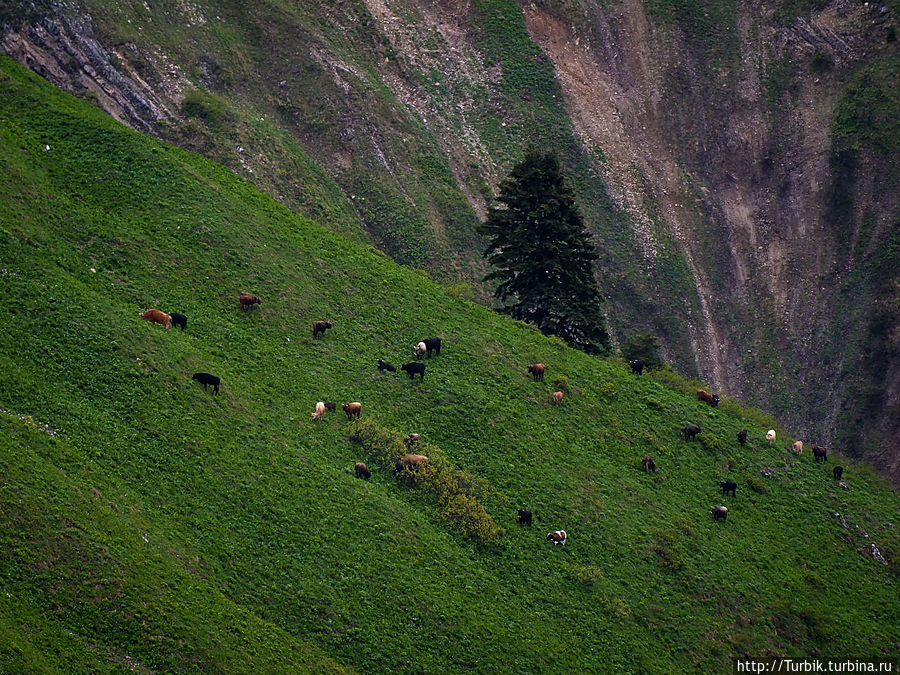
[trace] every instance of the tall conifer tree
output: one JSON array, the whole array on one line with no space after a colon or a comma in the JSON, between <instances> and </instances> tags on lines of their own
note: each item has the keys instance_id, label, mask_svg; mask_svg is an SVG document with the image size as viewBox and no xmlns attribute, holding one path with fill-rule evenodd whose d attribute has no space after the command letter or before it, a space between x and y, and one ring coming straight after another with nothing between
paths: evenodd
<instances>
[{"instance_id":1,"label":"tall conifer tree","mask_svg":"<svg viewBox=\"0 0 900 675\"><path fill-rule=\"evenodd\" d=\"M576 208L573 193L565 182L555 154L529 150L522 162L515 166L509 177L501 183L498 202L478 231L490 239L484 255L494 269L485 277L485 281L498 280L495 295L501 303L500 311L513 317L533 324L545 334L559 336L571 345L592 353L608 351L609 339L601 309L603 299L593 271L593 265L598 256Z\"/></svg>"}]
</instances>

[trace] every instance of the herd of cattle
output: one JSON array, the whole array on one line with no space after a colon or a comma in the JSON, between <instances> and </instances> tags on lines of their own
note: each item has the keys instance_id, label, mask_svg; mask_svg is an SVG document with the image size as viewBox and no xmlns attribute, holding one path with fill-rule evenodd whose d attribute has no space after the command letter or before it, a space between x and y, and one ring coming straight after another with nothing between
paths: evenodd
<instances>
[{"instance_id":1,"label":"herd of cattle","mask_svg":"<svg viewBox=\"0 0 900 675\"><path fill-rule=\"evenodd\" d=\"M142 320L162 324L168 332L173 324L185 330L187 326L187 316L179 313L150 309L139 315ZM440 355L442 340L438 337L421 340L412 349L416 359ZM411 470L428 463L428 456L408 452L397 461L394 471L395 475L406 469ZM204 385L204 389L212 385L215 396L219 393L220 377L204 372L193 373L192 379ZM407 373L412 380L417 373L423 381L427 364L418 361L402 364L400 370ZM337 402L316 402L311 420L318 421L322 419L326 411L336 412ZM342 409L349 420L360 419L362 408L360 401L343 404ZM238 299L239 308L244 311L262 303L258 296L241 294ZM713 407L719 406L719 396L700 389L696 393L696 399ZM701 426L690 424L682 429L685 442L693 441L702 431ZM543 381L546 367L542 362L527 367L534 381ZM532 526L533 512L527 509L517 509L517 522L524 526ZM313 339L323 334L334 325L328 321L313 321ZM736 497L737 482L730 480L720 482L721 494ZM715 520L727 521L728 509L723 505L715 505L709 510ZM565 544L567 536L563 529L547 533L546 540L558 544ZM368 480L372 474L364 462L356 462L355 467L355 477ZM642 457L641 468L645 473L656 472L657 466L650 454ZM826 448L813 446L813 455L815 463L828 461ZM645 364L640 358L628 361L631 371L638 376L642 374ZM407 451L413 449L420 441L420 435L413 433L406 438ZM396 367L379 358L376 365L379 371L396 372ZM748 429L741 429L736 436L740 444L745 445L748 439ZM768 445L773 445L776 438L775 430L771 429L764 435ZM834 481L841 481L843 473L843 466L835 466L833 470ZM552 394L551 401L556 405L560 405L564 395L560 390ZM803 441L796 441L792 446L793 451L798 455L803 453Z\"/></svg>"}]
</instances>

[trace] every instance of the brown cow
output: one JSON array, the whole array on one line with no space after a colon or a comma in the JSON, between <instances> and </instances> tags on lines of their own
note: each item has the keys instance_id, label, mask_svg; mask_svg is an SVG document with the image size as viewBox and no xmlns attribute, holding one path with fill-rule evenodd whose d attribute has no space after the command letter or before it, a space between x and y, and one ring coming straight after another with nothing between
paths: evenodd
<instances>
[{"instance_id":1,"label":"brown cow","mask_svg":"<svg viewBox=\"0 0 900 675\"><path fill-rule=\"evenodd\" d=\"M719 396L716 394L712 394L702 389L696 391L696 399L704 402L713 407L717 406L719 402Z\"/></svg>"},{"instance_id":2,"label":"brown cow","mask_svg":"<svg viewBox=\"0 0 900 675\"><path fill-rule=\"evenodd\" d=\"M343 405L342 409L347 415L348 419L355 417L359 420L361 413L361 403L357 402L352 402Z\"/></svg>"},{"instance_id":3,"label":"brown cow","mask_svg":"<svg viewBox=\"0 0 900 675\"><path fill-rule=\"evenodd\" d=\"M727 520L728 508L719 504L718 506L714 506L710 509L710 513L714 516L714 520L718 520L720 519L724 521Z\"/></svg>"},{"instance_id":4,"label":"brown cow","mask_svg":"<svg viewBox=\"0 0 900 675\"><path fill-rule=\"evenodd\" d=\"M331 401L333 402L325 402L325 408L330 412L336 412L336 402Z\"/></svg>"},{"instance_id":5,"label":"brown cow","mask_svg":"<svg viewBox=\"0 0 900 675\"><path fill-rule=\"evenodd\" d=\"M147 320L153 323L158 323L165 326L166 331L170 330L171 326L171 316L163 311L156 309L151 309L139 315L142 319Z\"/></svg>"},{"instance_id":6,"label":"brown cow","mask_svg":"<svg viewBox=\"0 0 900 675\"><path fill-rule=\"evenodd\" d=\"M238 297L240 307L243 311L251 307L255 304L261 304L261 299L256 296L247 294L243 294Z\"/></svg>"},{"instance_id":7,"label":"brown cow","mask_svg":"<svg viewBox=\"0 0 900 675\"><path fill-rule=\"evenodd\" d=\"M827 459L827 449L820 446L814 446L813 449L814 460L817 464L820 460L824 463Z\"/></svg>"},{"instance_id":8,"label":"brown cow","mask_svg":"<svg viewBox=\"0 0 900 675\"><path fill-rule=\"evenodd\" d=\"M355 473L357 478L362 478L366 480L370 479L370 471L365 463L361 462L357 462L355 465Z\"/></svg>"},{"instance_id":9,"label":"brown cow","mask_svg":"<svg viewBox=\"0 0 900 675\"><path fill-rule=\"evenodd\" d=\"M540 363L536 363L528 367L527 371L532 374L534 381L543 381L544 374L545 368L544 364Z\"/></svg>"},{"instance_id":10,"label":"brown cow","mask_svg":"<svg viewBox=\"0 0 900 675\"><path fill-rule=\"evenodd\" d=\"M394 473L395 475L407 468L412 469L427 464L429 458L427 456L419 454L406 454L398 459L395 466Z\"/></svg>"},{"instance_id":11,"label":"brown cow","mask_svg":"<svg viewBox=\"0 0 900 675\"><path fill-rule=\"evenodd\" d=\"M651 456L645 455L642 460L642 467L643 471L647 473L656 471L656 466Z\"/></svg>"},{"instance_id":12,"label":"brown cow","mask_svg":"<svg viewBox=\"0 0 900 675\"><path fill-rule=\"evenodd\" d=\"M314 412L312 414L312 420L318 421L322 419L325 411L325 403L320 401L315 406Z\"/></svg>"},{"instance_id":13,"label":"brown cow","mask_svg":"<svg viewBox=\"0 0 900 675\"><path fill-rule=\"evenodd\" d=\"M552 400L555 405L560 405L564 397L564 393L561 391L557 391L552 394Z\"/></svg>"},{"instance_id":14,"label":"brown cow","mask_svg":"<svg viewBox=\"0 0 900 675\"><path fill-rule=\"evenodd\" d=\"M328 321L314 321L312 325L313 329L313 337L316 338L320 334L324 334L327 329L332 327L332 323Z\"/></svg>"},{"instance_id":15,"label":"brown cow","mask_svg":"<svg viewBox=\"0 0 900 675\"><path fill-rule=\"evenodd\" d=\"M803 442L801 441L796 441L793 445L793 451L798 455L802 454L803 450Z\"/></svg>"},{"instance_id":16,"label":"brown cow","mask_svg":"<svg viewBox=\"0 0 900 675\"><path fill-rule=\"evenodd\" d=\"M553 541L554 545L558 545L560 544L564 545L567 537L565 530L559 530L557 531L548 533L546 539L549 541Z\"/></svg>"}]
</instances>

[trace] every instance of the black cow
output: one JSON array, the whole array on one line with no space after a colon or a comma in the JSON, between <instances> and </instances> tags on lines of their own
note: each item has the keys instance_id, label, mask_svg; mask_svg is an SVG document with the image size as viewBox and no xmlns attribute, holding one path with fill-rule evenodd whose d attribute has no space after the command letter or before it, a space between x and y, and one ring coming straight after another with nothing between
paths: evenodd
<instances>
[{"instance_id":1,"label":"black cow","mask_svg":"<svg viewBox=\"0 0 900 675\"><path fill-rule=\"evenodd\" d=\"M686 442L694 439L696 435L701 432L701 427L694 425L688 425L684 427L683 431Z\"/></svg>"},{"instance_id":2,"label":"black cow","mask_svg":"<svg viewBox=\"0 0 900 675\"><path fill-rule=\"evenodd\" d=\"M170 312L171 322L174 325L179 326L182 330L186 330L187 318L185 315L178 313Z\"/></svg>"},{"instance_id":3,"label":"black cow","mask_svg":"<svg viewBox=\"0 0 900 675\"><path fill-rule=\"evenodd\" d=\"M822 463L825 463L827 459L827 451L825 448L818 446L814 446L813 449L814 460L817 464L821 460Z\"/></svg>"},{"instance_id":4,"label":"black cow","mask_svg":"<svg viewBox=\"0 0 900 675\"><path fill-rule=\"evenodd\" d=\"M525 509L517 509L517 520L520 525L532 526L532 511Z\"/></svg>"},{"instance_id":5,"label":"black cow","mask_svg":"<svg viewBox=\"0 0 900 675\"><path fill-rule=\"evenodd\" d=\"M736 497L736 492L737 482L730 480L720 482L720 486L722 490L722 494L725 495L731 493L732 497Z\"/></svg>"},{"instance_id":6,"label":"black cow","mask_svg":"<svg viewBox=\"0 0 900 675\"><path fill-rule=\"evenodd\" d=\"M644 368L644 362L640 359L635 359L628 362L633 373L637 375L641 375Z\"/></svg>"},{"instance_id":7,"label":"black cow","mask_svg":"<svg viewBox=\"0 0 900 675\"><path fill-rule=\"evenodd\" d=\"M328 321L314 321L312 325L313 329L313 337L316 338L320 334L324 334L327 329L332 328L332 323Z\"/></svg>"},{"instance_id":8,"label":"black cow","mask_svg":"<svg viewBox=\"0 0 900 675\"><path fill-rule=\"evenodd\" d=\"M380 359L378 359L377 366L379 371L383 371L396 372L396 368L391 364Z\"/></svg>"},{"instance_id":9,"label":"black cow","mask_svg":"<svg viewBox=\"0 0 900 675\"><path fill-rule=\"evenodd\" d=\"M413 379L415 374L420 374L420 379L423 380L426 368L426 364L417 362L412 362L401 365L401 371L408 372L410 379Z\"/></svg>"},{"instance_id":10,"label":"black cow","mask_svg":"<svg viewBox=\"0 0 900 675\"><path fill-rule=\"evenodd\" d=\"M835 482L836 481L840 481L842 477L843 471L843 467L839 465L834 467L833 472Z\"/></svg>"},{"instance_id":11,"label":"black cow","mask_svg":"<svg viewBox=\"0 0 900 675\"><path fill-rule=\"evenodd\" d=\"M441 338L437 337L432 338L424 339L423 341L426 347L427 355L430 359L433 351L435 356L440 355L441 347Z\"/></svg>"},{"instance_id":12,"label":"black cow","mask_svg":"<svg viewBox=\"0 0 900 675\"><path fill-rule=\"evenodd\" d=\"M197 381L203 384L205 391L208 385L214 386L213 393L218 396L219 391L220 378L208 373L199 372L192 375L192 379Z\"/></svg>"},{"instance_id":13,"label":"black cow","mask_svg":"<svg viewBox=\"0 0 900 675\"><path fill-rule=\"evenodd\" d=\"M742 446L746 444L748 433L746 429L742 429L742 430L738 432L737 437L739 441Z\"/></svg>"}]
</instances>

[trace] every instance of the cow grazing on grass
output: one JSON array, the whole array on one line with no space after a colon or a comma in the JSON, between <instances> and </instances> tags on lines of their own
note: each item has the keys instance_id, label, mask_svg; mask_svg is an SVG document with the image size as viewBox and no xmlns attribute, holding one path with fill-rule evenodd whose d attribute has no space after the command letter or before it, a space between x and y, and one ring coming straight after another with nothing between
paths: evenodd
<instances>
[{"instance_id":1,"label":"cow grazing on grass","mask_svg":"<svg viewBox=\"0 0 900 675\"><path fill-rule=\"evenodd\" d=\"M169 313L171 319L171 323L176 326L180 327L183 332L186 328L187 322L187 317L182 314L174 312Z\"/></svg>"},{"instance_id":2,"label":"cow grazing on grass","mask_svg":"<svg viewBox=\"0 0 900 675\"><path fill-rule=\"evenodd\" d=\"M205 391L208 385L213 386L213 393L217 396L219 392L220 378L208 373L199 372L193 374L192 379L201 383L204 385Z\"/></svg>"},{"instance_id":3,"label":"cow grazing on grass","mask_svg":"<svg viewBox=\"0 0 900 675\"><path fill-rule=\"evenodd\" d=\"M714 506L710 509L710 513L714 516L714 520L720 520L727 521L728 510L726 506L721 505L717 505L719 506Z\"/></svg>"},{"instance_id":4,"label":"cow grazing on grass","mask_svg":"<svg viewBox=\"0 0 900 675\"><path fill-rule=\"evenodd\" d=\"M748 433L746 429L742 429L742 430L738 432L737 437L741 445L745 445L748 437Z\"/></svg>"},{"instance_id":5,"label":"cow grazing on grass","mask_svg":"<svg viewBox=\"0 0 900 675\"><path fill-rule=\"evenodd\" d=\"M701 427L694 425L686 425L683 429L684 436L686 442L693 440L701 431Z\"/></svg>"},{"instance_id":6,"label":"cow grazing on grass","mask_svg":"<svg viewBox=\"0 0 900 675\"><path fill-rule=\"evenodd\" d=\"M352 403L347 403L342 406L342 410L347 414L348 420L352 420L355 416L359 420L361 413L361 403L357 402L350 402Z\"/></svg>"},{"instance_id":7,"label":"cow grazing on grass","mask_svg":"<svg viewBox=\"0 0 900 675\"><path fill-rule=\"evenodd\" d=\"M796 441L792 446L793 450L796 454L801 455L803 451L803 442L801 441Z\"/></svg>"},{"instance_id":8,"label":"cow grazing on grass","mask_svg":"<svg viewBox=\"0 0 900 675\"><path fill-rule=\"evenodd\" d=\"M331 401L333 402L325 402L325 408L330 412L336 412L336 402Z\"/></svg>"},{"instance_id":9,"label":"cow grazing on grass","mask_svg":"<svg viewBox=\"0 0 900 675\"><path fill-rule=\"evenodd\" d=\"M407 448L412 448L410 447L417 446L421 442L421 438L420 434L416 433L410 433L404 441Z\"/></svg>"},{"instance_id":10,"label":"cow grazing on grass","mask_svg":"<svg viewBox=\"0 0 900 675\"><path fill-rule=\"evenodd\" d=\"M834 467L833 472L834 480L839 481L842 479L843 469L842 465L838 465Z\"/></svg>"},{"instance_id":11,"label":"cow grazing on grass","mask_svg":"<svg viewBox=\"0 0 900 675\"><path fill-rule=\"evenodd\" d=\"M380 359L379 359L377 363L378 370L381 371L396 372L396 368L391 364Z\"/></svg>"},{"instance_id":12,"label":"cow grazing on grass","mask_svg":"<svg viewBox=\"0 0 900 675\"><path fill-rule=\"evenodd\" d=\"M401 371L408 372L410 379L413 379L415 374L420 374L420 380L423 380L426 367L425 363L415 362L412 362L401 365Z\"/></svg>"},{"instance_id":13,"label":"cow grazing on grass","mask_svg":"<svg viewBox=\"0 0 900 675\"><path fill-rule=\"evenodd\" d=\"M524 525L531 526L533 516L531 511L526 509L517 509L517 520L520 525Z\"/></svg>"},{"instance_id":14,"label":"cow grazing on grass","mask_svg":"<svg viewBox=\"0 0 900 675\"><path fill-rule=\"evenodd\" d=\"M557 531L548 533L546 539L553 542L555 546L560 544L564 545L567 537L565 530L559 530Z\"/></svg>"},{"instance_id":15,"label":"cow grazing on grass","mask_svg":"<svg viewBox=\"0 0 900 675\"><path fill-rule=\"evenodd\" d=\"M825 463L827 459L827 450L820 446L814 446L813 449L814 460L817 464L820 460L823 463Z\"/></svg>"},{"instance_id":16,"label":"cow grazing on grass","mask_svg":"<svg viewBox=\"0 0 900 675\"><path fill-rule=\"evenodd\" d=\"M432 337L434 338L429 338L422 341L426 348L426 352L429 359L432 355L433 352L435 356L440 355L441 349L441 344L442 340L438 337Z\"/></svg>"},{"instance_id":17,"label":"cow grazing on grass","mask_svg":"<svg viewBox=\"0 0 900 675\"><path fill-rule=\"evenodd\" d=\"M165 326L166 331L170 330L172 320L170 315L158 309L150 309L140 314L140 318L148 321L152 323L158 323Z\"/></svg>"},{"instance_id":18,"label":"cow grazing on grass","mask_svg":"<svg viewBox=\"0 0 900 675\"><path fill-rule=\"evenodd\" d=\"M736 497L736 492L737 482L730 480L725 481L721 481L720 484L723 496L731 492L732 497Z\"/></svg>"},{"instance_id":19,"label":"cow grazing on grass","mask_svg":"<svg viewBox=\"0 0 900 675\"><path fill-rule=\"evenodd\" d=\"M416 344L413 348L415 358L419 359L423 357L427 352L427 347L424 341L420 341L420 342Z\"/></svg>"},{"instance_id":20,"label":"cow grazing on grass","mask_svg":"<svg viewBox=\"0 0 900 675\"><path fill-rule=\"evenodd\" d=\"M356 462L355 465L355 474L357 478L361 478L367 480L370 478L371 473L366 464L362 462Z\"/></svg>"},{"instance_id":21,"label":"cow grazing on grass","mask_svg":"<svg viewBox=\"0 0 900 675\"><path fill-rule=\"evenodd\" d=\"M719 402L719 396L716 394L712 394L702 389L696 391L696 398L699 400L704 402L713 407L717 406Z\"/></svg>"},{"instance_id":22,"label":"cow grazing on grass","mask_svg":"<svg viewBox=\"0 0 900 675\"><path fill-rule=\"evenodd\" d=\"M776 433L774 429L770 429L766 434L766 441L768 445L773 445L776 439Z\"/></svg>"},{"instance_id":23,"label":"cow grazing on grass","mask_svg":"<svg viewBox=\"0 0 900 675\"><path fill-rule=\"evenodd\" d=\"M325 410L325 403L320 401L316 403L314 410L312 414L312 420L317 421L321 420L324 414Z\"/></svg>"},{"instance_id":24,"label":"cow grazing on grass","mask_svg":"<svg viewBox=\"0 0 900 675\"><path fill-rule=\"evenodd\" d=\"M656 472L656 466L651 456L646 454L642 459L642 470L647 473L652 472Z\"/></svg>"},{"instance_id":25,"label":"cow grazing on grass","mask_svg":"<svg viewBox=\"0 0 900 675\"><path fill-rule=\"evenodd\" d=\"M413 470L428 463L428 457L420 454L407 454L399 458L395 464L394 475L398 474L405 469Z\"/></svg>"},{"instance_id":26,"label":"cow grazing on grass","mask_svg":"<svg viewBox=\"0 0 900 675\"><path fill-rule=\"evenodd\" d=\"M564 393L561 391L557 391L552 394L552 400L555 405L560 405L564 397Z\"/></svg>"},{"instance_id":27,"label":"cow grazing on grass","mask_svg":"<svg viewBox=\"0 0 900 675\"><path fill-rule=\"evenodd\" d=\"M528 367L528 372L532 374L534 381L543 381L545 368L544 364L540 363L536 363Z\"/></svg>"},{"instance_id":28,"label":"cow grazing on grass","mask_svg":"<svg viewBox=\"0 0 900 675\"><path fill-rule=\"evenodd\" d=\"M635 359L628 362L632 373L637 375L641 375L644 368L644 362L640 359Z\"/></svg>"},{"instance_id":29,"label":"cow grazing on grass","mask_svg":"<svg viewBox=\"0 0 900 675\"><path fill-rule=\"evenodd\" d=\"M314 321L312 325L313 329L313 337L316 338L320 334L324 334L326 330L332 327L332 323L328 321Z\"/></svg>"},{"instance_id":30,"label":"cow grazing on grass","mask_svg":"<svg viewBox=\"0 0 900 675\"><path fill-rule=\"evenodd\" d=\"M239 305L242 310L246 310L250 308L254 305L261 304L261 299L255 295L243 294L238 297Z\"/></svg>"}]
</instances>

